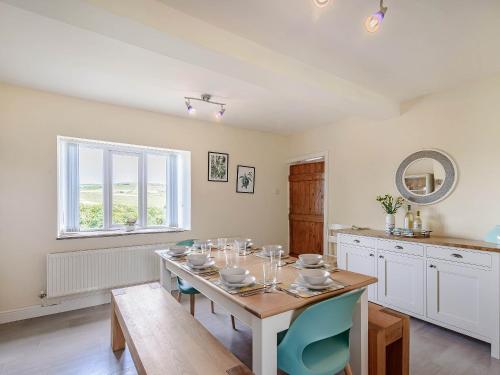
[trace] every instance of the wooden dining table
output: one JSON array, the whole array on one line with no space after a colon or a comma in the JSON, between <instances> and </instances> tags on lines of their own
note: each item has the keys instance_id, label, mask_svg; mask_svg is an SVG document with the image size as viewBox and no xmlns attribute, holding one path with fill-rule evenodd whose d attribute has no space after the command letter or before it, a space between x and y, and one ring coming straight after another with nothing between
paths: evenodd
<instances>
[{"instance_id":1,"label":"wooden dining table","mask_svg":"<svg viewBox=\"0 0 500 375\"><path fill-rule=\"evenodd\" d=\"M155 252L160 256L160 283L166 290L171 291L176 290L175 276L179 276L188 282L201 293L234 316L240 321L250 327L252 332L252 371L257 375L266 375L277 374L277 333L288 329L294 320L304 309L313 304L356 289L365 288L355 307L353 314L353 324L350 334L350 362L354 374L361 375L368 375L368 303L366 287L378 280L374 277L342 270L332 273L332 279L346 286L344 288L308 298L298 297L283 291L277 290L270 293L260 293L249 296L243 296L239 294L229 294L211 281L204 277L196 275L182 267L180 263L171 259L166 255L166 251L159 250ZM263 277L263 265L267 260L254 254L238 257L239 266L247 269L260 281ZM300 271L290 263L278 268L277 275L277 283L294 283ZM217 266L225 267L225 257L222 251L212 250L212 256ZM335 319L334 311L331 318Z\"/></svg>"}]
</instances>

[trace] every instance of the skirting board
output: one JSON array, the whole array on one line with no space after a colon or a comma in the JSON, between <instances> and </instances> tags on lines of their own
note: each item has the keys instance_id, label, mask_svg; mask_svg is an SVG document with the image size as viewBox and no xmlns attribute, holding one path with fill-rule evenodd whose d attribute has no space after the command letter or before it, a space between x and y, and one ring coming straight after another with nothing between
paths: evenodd
<instances>
[{"instance_id":1,"label":"skirting board","mask_svg":"<svg viewBox=\"0 0 500 375\"><path fill-rule=\"evenodd\" d=\"M37 305L11 310L4 311L0 312L0 324L39 317L54 314L90 307L105 304L110 302L110 290L104 290L95 293L78 296L74 296L63 298L58 298L57 301L46 301L51 304L46 306Z\"/></svg>"}]
</instances>

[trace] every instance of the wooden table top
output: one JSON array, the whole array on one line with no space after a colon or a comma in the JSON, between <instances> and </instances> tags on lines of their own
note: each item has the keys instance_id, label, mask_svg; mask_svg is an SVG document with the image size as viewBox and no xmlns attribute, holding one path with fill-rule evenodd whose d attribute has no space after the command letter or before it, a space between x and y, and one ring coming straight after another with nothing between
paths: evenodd
<instances>
[{"instance_id":1,"label":"wooden table top","mask_svg":"<svg viewBox=\"0 0 500 375\"><path fill-rule=\"evenodd\" d=\"M467 249L500 253L500 245L483 241L439 236L433 236L426 238L401 237L387 234L386 231L366 229L355 230L351 229L343 229L341 230L335 230L336 233L371 237L383 239L419 243L429 245L443 246Z\"/></svg>"},{"instance_id":2,"label":"wooden table top","mask_svg":"<svg viewBox=\"0 0 500 375\"><path fill-rule=\"evenodd\" d=\"M194 277L243 307L252 314L260 318L264 318L282 313L287 311L299 309L323 300L360 288L365 287L376 282L377 278L361 274L342 270L332 273L332 278L346 286L345 288L316 296L307 298L296 297L281 291L276 291L272 293L263 293L246 297L242 297L238 295L231 295L204 278L193 275ZM239 256L239 266L248 269L252 275L256 277L258 281L263 279L263 264L267 260L252 254L245 256ZM287 265L278 268L278 282L290 283L296 280L300 271L291 265ZM225 264L224 254L220 251L213 250L212 253L217 266L222 268ZM176 263L165 257L163 257L168 263L182 272L187 272Z\"/></svg>"}]
</instances>

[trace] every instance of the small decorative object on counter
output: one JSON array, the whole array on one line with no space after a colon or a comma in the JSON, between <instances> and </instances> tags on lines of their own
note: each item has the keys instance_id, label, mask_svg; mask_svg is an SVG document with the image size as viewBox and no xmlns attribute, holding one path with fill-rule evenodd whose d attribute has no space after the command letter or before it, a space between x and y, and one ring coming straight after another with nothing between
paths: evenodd
<instances>
[{"instance_id":1,"label":"small decorative object on counter","mask_svg":"<svg viewBox=\"0 0 500 375\"><path fill-rule=\"evenodd\" d=\"M414 218L413 214L411 210L411 205L408 205L407 208L407 212L405 216L404 223L404 228L408 230L412 230L413 228Z\"/></svg>"},{"instance_id":2,"label":"small decorative object on counter","mask_svg":"<svg viewBox=\"0 0 500 375\"><path fill-rule=\"evenodd\" d=\"M500 244L500 225L496 225L495 227L490 230L487 234L484 241L498 244Z\"/></svg>"},{"instance_id":3,"label":"small decorative object on counter","mask_svg":"<svg viewBox=\"0 0 500 375\"><path fill-rule=\"evenodd\" d=\"M431 231L429 230L420 230L401 228L394 228L391 232L390 234L396 236L401 237L405 237L426 238L430 237Z\"/></svg>"},{"instance_id":4,"label":"small decorative object on counter","mask_svg":"<svg viewBox=\"0 0 500 375\"><path fill-rule=\"evenodd\" d=\"M128 218L125 225L126 225L125 229L127 232L134 231L135 229L137 219L135 218Z\"/></svg>"},{"instance_id":5,"label":"small decorative object on counter","mask_svg":"<svg viewBox=\"0 0 500 375\"><path fill-rule=\"evenodd\" d=\"M387 193L386 195L382 196L377 196L376 200L381 203L383 208L386 213L385 226L385 231L390 233L394 230L395 226L395 215L397 211L402 205L404 201L402 197L397 197L396 199Z\"/></svg>"},{"instance_id":6,"label":"small decorative object on counter","mask_svg":"<svg viewBox=\"0 0 500 375\"><path fill-rule=\"evenodd\" d=\"M413 225L413 230L417 232L422 231L423 226L421 217L420 216L420 211L417 211L415 219Z\"/></svg>"}]
</instances>

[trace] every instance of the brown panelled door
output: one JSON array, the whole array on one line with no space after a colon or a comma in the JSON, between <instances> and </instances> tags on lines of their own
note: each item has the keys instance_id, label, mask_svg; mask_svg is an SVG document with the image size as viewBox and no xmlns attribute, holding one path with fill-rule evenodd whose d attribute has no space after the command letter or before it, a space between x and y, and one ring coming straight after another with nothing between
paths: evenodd
<instances>
[{"instance_id":1,"label":"brown panelled door","mask_svg":"<svg viewBox=\"0 0 500 375\"><path fill-rule=\"evenodd\" d=\"M305 253L323 253L324 215L323 217L324 201L324 161L319 162L300 164L290 166L289 182L289 222L290 244L290 252L293 256Z\"/></svg>"}]
</instances>

